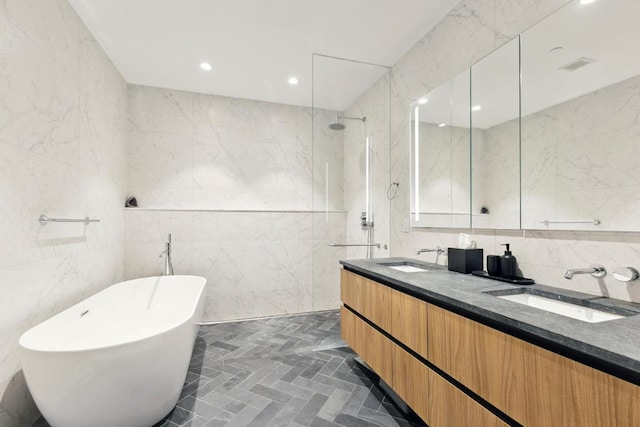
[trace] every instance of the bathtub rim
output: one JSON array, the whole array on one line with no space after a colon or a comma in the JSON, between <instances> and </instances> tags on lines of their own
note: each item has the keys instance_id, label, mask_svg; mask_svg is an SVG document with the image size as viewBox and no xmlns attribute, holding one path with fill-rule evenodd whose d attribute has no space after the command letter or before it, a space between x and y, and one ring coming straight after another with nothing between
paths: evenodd
<instances>
[{"instance_id":1,"label":"bathtub rim","mask_svg":"<svg viewBox=\"0 0 640 427\"><path fill-rule=\"evenodd\" d=\"M54 354L66 354L87 353L115 349L133 344L139 343L149 339L169 333L193 321L192 326L199 326L200 322L196 319L194 322L194 316L198 314L199 307L203 302L203 298L206 292L207 279L202 276L190 275L174 275L172 276L151 276L127 280L115 283L103 289L71 306L48 318L31 327L21 335L18 341L21 350L30 352ZM182 322L177 323L169 327L144 336L117 343L90 347L71 349L51 349L35 348L24 343L24 337L35 328L61 314L78 306L88 299L94 297L112 286L123 284L134 281L146 279L162 278L163 277L189 277L202 279L202 282L199 297L193 307L188 317Z\"/></svg>"}]
</instances>

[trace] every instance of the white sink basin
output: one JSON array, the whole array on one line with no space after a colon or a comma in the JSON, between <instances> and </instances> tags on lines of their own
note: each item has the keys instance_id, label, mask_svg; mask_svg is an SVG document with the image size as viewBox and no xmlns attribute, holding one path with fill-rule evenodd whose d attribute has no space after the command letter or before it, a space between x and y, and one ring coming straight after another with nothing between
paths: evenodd
<instances>
[{"instance_id":1,"label":"white sink basin","mask_svg":"<svg viewBox=\"0 0 640 427\"><path fill-rule=\"evenodd\" d=\"M425 272L430 270L420 268L410 265L391 265L393 266L388 266L389 268L404 272L409 272L407 273L416 272Z\"/></svg>"},{"instance_id":2,"label":"white sink basin","mask_svg":"<svg viewBox=\"0 0 640 427\"><path fill-rule=\"evenodd\" d=\"M590 323L597 323L617 319L624 318L625 316L610 313L570 303L547 298L541 296L522 293L524 294L507 295L497 296L500 298L561 315Z\"/></svg>"}]
</instances>

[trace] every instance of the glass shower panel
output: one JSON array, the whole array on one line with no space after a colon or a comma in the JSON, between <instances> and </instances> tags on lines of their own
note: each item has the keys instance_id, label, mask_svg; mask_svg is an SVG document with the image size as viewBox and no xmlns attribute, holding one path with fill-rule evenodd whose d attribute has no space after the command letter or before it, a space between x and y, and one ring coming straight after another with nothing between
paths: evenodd
<instances>
[{"instance_id":1,"label":"glass shower panel","mask_svg":"<svg viewBox=\"0 0 640 427\"><path fill-rule=\"evenodd\" d=\"M311 297L314 310L337 309L340 303L340 259L387 256L382 244L388 243L389 203L385 196L389 181L388 171L389 129L389 68L321 55L313 55L312 160L313 187L312 242L313 284ZM381 250L370 245L381 243Z\"/></svg>"}]
</instances>

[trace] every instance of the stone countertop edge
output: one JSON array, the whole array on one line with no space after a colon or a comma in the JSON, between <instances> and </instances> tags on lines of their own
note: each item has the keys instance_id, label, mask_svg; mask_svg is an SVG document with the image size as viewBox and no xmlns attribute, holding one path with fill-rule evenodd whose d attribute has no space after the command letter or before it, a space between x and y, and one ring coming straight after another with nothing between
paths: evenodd
<instances>
[{"instance_id":1,"label":"stone countertop edge","mask_svg":"<svg viewBox=\"0 0 640 427\"><path fill-rule=\"evenodd\" d=\"M597 323L589 323L501 299L485 292L525 287L586 300L596 300L599 305L621 308L640 313L640 304L626 302L539 284L526 286L512 285L507 283L450 271L443 266L409 258L380 258L376 259L344 260L339 261L347 270L360 274L386 285L449 310L503 332L613 375L640 386L640 314L619 319ZM430 271L408 273L392 269L382 264L401 263L405 262L422 267Z\"/></svg>"}]
</instances>

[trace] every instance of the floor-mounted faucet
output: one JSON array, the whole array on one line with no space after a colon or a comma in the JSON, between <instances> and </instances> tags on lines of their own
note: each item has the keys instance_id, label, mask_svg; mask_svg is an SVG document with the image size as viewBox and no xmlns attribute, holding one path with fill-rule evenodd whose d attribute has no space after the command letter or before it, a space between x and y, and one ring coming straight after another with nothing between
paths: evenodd
<instances>
[{"instance_id":1,"label":"floor-mounted faucet","mask_svg":"<svg viewBox=\"0 0 640 427\"><path fill-rule=\"evenodd\" d=\"M166 254L165 261L165 266L163 275L174 275L174 271L173 270L171 254L172 250L171 246L172 244L172 237L170 232L168 236L168 241L166 244L166 249L160 253L159 257L161 257Z\"/></svg>"},{"instance_id":2,"label":"floor-mounted faucet","mask_svg":"<svg viewBox=\"0 0 640 427\"><path fill-rule=\"evenodd\" d=\"M593 267L576 269L570 269L565 272L564 277L566 279L571 280L575 274L590 274L596 278L601 278L606 275L606 271L604 267L600 265L594 265Z\"/></svg>"}]
</instances>

